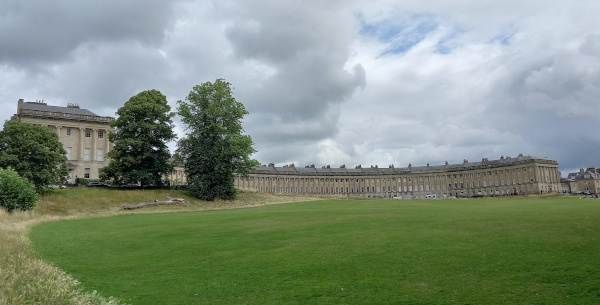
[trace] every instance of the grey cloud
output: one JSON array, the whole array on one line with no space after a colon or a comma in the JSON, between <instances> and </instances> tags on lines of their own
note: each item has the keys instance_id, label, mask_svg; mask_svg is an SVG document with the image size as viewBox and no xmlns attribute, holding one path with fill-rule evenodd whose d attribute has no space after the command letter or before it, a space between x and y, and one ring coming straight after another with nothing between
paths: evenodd
<instances>
[{"instance_id":1,"label":"grey cloud","mask_svg":"<svg viewBox=\"0 0 600 305\"><path fill-rule=\"evenodd\" d=\"M237 20L226 30L226 35L231 43L236 58L242 62L255 61L270 68L274 73L249 90L246 96L247 107L251 113L265 117L276 117L273 123L277 127L270 130L263 130L258 127L249 127L257 138L272 143L279 141L303 141L308 138L316 141L330 137L336 133L338 116L330 113L337 111L339 105L352 96L356 89L366 87L366 72L360 64L356 64L350 68L346 68L351 40L350 33L356 21L348 11L336 11L328 4L320 4L317 10L314 3L282 3L278 1L265 1L259 6L243 3L236 7Z\"/></svg>"},{"instance_id":2,"label":"grey cloud","mask_svg":"<svg viewBox=\"0 0 600 305\"><path fill-rule=\"evenodd\" d=\"M584 42L580 45L579 50L581 53L589 56L596 57L600 57L600 34L596 33L592 33L592 34L587 35Z\"/></svg>"},{"instance_id":3,"label":"grey cloud","mask_svg":"<svg viewBox=\"0 0 600 305\"><path fill-rule=\"evenodd\" d=\"M171 19L170 8L173 2L156 0L150 1L139 0L129 1L108 0L104 1L70 1L66 0L48 1L18 1L8 0L0 3L0 35L3 39L0 51L0 62L8 63L21 66L30 66L48 62L59 61L70 55L73 50L88 42L101 41L105 42L133 40L148 44L157 44L162 40L165 30Z\"/></svg>"}]
</instances>

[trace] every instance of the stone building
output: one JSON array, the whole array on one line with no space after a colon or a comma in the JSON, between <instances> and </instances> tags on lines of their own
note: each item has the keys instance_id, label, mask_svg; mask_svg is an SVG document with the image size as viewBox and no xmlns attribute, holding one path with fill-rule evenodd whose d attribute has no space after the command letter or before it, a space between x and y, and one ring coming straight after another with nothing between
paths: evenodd
<instances>
[{"instance_id":1,"label":"stone building","mask_svg":"<svg viewBox=\"0 0 600 305\"><path fill-rule=\"evenodd\" d=\"M567 177L561 179L561 187L563 192L568 193L600 193L600 175L595 167L589 167L586 169L582 168L577 172L569 173Z\"/></svg>"},{"instance_id":2,"label":"stone building","mask_svg":"<svg viewBox=\"0 0 600 305\"><path fill-rule=\"evenodd\" d=\"M391 165L385 169L377 166L346 168L345 164L337 168L326 166L319 168L313 166L297 167L293 164L277 168L272 164L260 166L246 178L235 176L236 187L261 192L332 195L341 195L361 197L408 198L436 198L453 196L462 197L519 194L536 194L560 191L560 175L557 162L543 157L525 156L521 154L515 158L501 156L499 160L490 160L483 158L481 162L469 162L465 160L460 164L413 166L398 168Z\"/></svg>"},{"instance_id":3,"label":"stone building","mask_svg":"<svg viewBox=\"0 0 600 305\"><path fill-rule=\"evenodd\" d=\"M29 102L19 99L17 113L10 119L47 127L56 132L67 153L69 173L68 183L75 183L77 178L99 179L99 169L107 165L108 161L107 155L112 146L108 138L108 132L114 132L109 123L115 118L100 116L86 109L80 108L78 104L69 103L67 107L51 106L42 101Z\"/></svg>"}]
</instances>

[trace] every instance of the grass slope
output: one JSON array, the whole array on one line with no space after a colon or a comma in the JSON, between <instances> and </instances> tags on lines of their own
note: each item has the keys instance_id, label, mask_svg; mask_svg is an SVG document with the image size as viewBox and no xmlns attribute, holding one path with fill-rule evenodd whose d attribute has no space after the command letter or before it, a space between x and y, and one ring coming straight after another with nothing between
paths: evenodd
<instances>
[{"instance_id":1,"label":"grass slope","mask_svg":"<svg viewBox=\"0 0 600 305\"><path fill-rule=\"evenodd\" d=\"M360 304L556 304L560 303L597 304L600 300L600 208L600 201L574 198L494 198L470 200L331 200L267 206L263 208L192 213L134 215L45 223L34 227L29 233L35 248L43 257L81 281L87 290L97 290L134 304Z\"/></svg>"}]
</instances>

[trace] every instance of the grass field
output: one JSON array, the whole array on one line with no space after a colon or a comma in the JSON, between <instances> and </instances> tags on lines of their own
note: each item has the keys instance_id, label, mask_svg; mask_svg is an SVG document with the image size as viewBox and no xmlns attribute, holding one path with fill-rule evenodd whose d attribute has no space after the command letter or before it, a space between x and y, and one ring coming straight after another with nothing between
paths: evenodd
<instances>
[{"instance_id":1,"label":"grass field","mask_svg":"<svg viewBox=\"0 0 600 305\"><path fill-rule=\"evenodd\" d=\"M600 304L600 201L558 197L542 198L503 197L505 198L442 200L326 200L265 206L261 208L162 214L133 214L43 223L34 226L29 234L35 249L41 256L80 281L85 291L99 291L104 297L113 296L125 303L143 304Z\"/></svg>"},{"instance_id":2,"label":"grass field","mask_svg":"<svg viewBox=\"0 0 600 305\"><path fill-rule=\"evenodd\" d=\"M27 232L28 228L39 223L72 219L153 213L180 212L229 209L234 208L260 206L270 204L319 199L293 196L278 196L256 193L242 193L236 201L201 202L192 200L192 204L184 205L157 206L131 211L123 210L123 204L134 204L156 199L163 200L168 196L190 198L180 191L149 191L90 188L57 189L50 195L42 197L33 211L8 213L0 208L0 304L13 304L17 305L28 304L62 305L67 304L119 304L117 300L102 296L94 291L84 290L74 278L43 260L31 248Z\"/></svg>"}]
</instances>

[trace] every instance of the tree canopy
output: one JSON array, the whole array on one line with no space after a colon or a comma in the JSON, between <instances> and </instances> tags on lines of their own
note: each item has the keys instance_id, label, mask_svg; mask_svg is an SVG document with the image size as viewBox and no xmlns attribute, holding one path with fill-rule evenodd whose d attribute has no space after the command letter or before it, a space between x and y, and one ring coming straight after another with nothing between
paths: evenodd
<instances>
[{"instance_id":1,"label":"tree canopy","mask_svg":"<svg viewBox=\"0 0 600 305\"><path fill-rule=\"evenodd\" d=\"M166 97L157 90L147 90L139 93L128 100L117 112L118 117L111 123L112 127L116 128L116 132L108 134L110 140L115 146L108 154L110 161L108 165L100 170L100 178L104 180L112 179L116 184L139 182L142 187L163 185L165 176L173 170L167 143L176 138L173 128L172 118L175 114L170 112L171 108L168 104Z\"/></svg>"},{"instance_id":2,"label":"tree canopy","mask_svg":"<svg viewBox=\"0 0 600 305\"><path fill-rule=\"evenodd\" d=\"M232 95L231 84L222 79L217 79L214 83L208 82L195 86L184 101L178 101L178 112L187 131L187 136L178 142L178 154L184 163L189 191L191 195L203 200L213 200L217 198L230 200L236 198L237 192L234 182L234 174L246 175L260 163L249 156L254 153L252 138L248 135L243 135L242 120L243 116L248 114L243 104L237 101Z\"/></svg>"},{"instance_id":3,"label":"tree canopy","mask_svg":"<svg viewBox=\"0 0 600 305\"><path fill-rule=\"evenodd\" d=\"M42 193L51 191L53 185L61 185L67 181L68 174L66 152L56 133L52 131L47 127L37 126L27 123L16 121L6 121L3 129L0 133L0 168L6 168L10 167L21 177L26 179L34 184L38 193Z\"/></svg>"}]
</instances>

